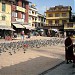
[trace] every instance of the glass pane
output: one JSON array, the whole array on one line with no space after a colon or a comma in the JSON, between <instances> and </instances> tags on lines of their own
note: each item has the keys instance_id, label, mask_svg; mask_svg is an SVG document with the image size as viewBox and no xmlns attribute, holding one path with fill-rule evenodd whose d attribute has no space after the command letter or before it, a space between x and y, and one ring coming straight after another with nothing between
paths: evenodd
<instances>
[{"instance_id":1,"label":"glass pane","mask_svg":"<svg viewBox=\"0 0 75 75\"><path fill-rule=\"evenodd\" d=\"M5 16L2 16L2 20L5 20Z\"/></svg>"},{"instance_id":2,"label":"glass pane","mask_svg":"<svg viewBox=\"0 0 75 75\"><path fill-rule=\"evenodd\" d=\"M2 11L5 11L5 3L2 3Z\"/></svg>"}]
</instances>

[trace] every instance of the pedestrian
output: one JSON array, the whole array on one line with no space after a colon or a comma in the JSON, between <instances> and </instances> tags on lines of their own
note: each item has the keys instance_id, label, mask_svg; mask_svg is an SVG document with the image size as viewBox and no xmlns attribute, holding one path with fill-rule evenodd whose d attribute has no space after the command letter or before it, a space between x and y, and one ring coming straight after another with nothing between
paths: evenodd
<instances>
[{"instance_id":1,"label":"pedestrian","mask_svg":"<svg viewBox=\"0 0 75 75\"><path fill-rule=\"evenodd\" d=\"M24 31L22 31L21 34L21 39L24 40Z\"/></svg>"},{"instance_id":2,"label":"pedestrian","mask_svg":"<svg viewBox=\"0 0 75 75\"><path fill-rule=\"evenodd\" d=\"M28 34L28 38L30 38L30 31Z\"/></svg>"},{"instance_id":3,"label":"pedestrian","mask_svg":"<svg viewBox=\"0 0 75 75\"><path fill-rule=\"evenodd\" d=\"M65 40L65 58L67 62L67 65L70 61L71 63L73 59L73 42L71 38L71 34L69 32L68 35L66 39Z\"/></svg>"},{"instance_id":4,"label":"pedestrian","mask_svg":"<svg viewBox=\"0 0 75 75\"><path fill-rule=\"evenodd\" d=\"M17 33L14 33L14 38L17 38Z\"/></svg>"}]
</instances>

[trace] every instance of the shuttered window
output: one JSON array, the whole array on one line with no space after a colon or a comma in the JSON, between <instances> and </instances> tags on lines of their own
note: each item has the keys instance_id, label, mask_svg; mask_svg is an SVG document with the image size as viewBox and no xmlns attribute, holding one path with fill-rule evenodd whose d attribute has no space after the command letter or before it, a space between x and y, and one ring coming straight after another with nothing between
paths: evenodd
<instances>
[{"instance_id":1,"label":"shuttered window","mask_svg":"<svg viewBox=\"0 0 75 75\"><path fill-rule=\"evenodd\" d=\"M4 11L5 13L6 7L5 3L2 3L2 11Z\"/></svg>"}]
</instances>

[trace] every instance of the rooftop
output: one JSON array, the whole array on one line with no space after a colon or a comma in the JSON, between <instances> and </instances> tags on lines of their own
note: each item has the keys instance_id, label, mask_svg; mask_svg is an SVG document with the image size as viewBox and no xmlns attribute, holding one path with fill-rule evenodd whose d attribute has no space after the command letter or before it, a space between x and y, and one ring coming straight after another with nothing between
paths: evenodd
<instances>
[{"instance_id":1,"label":"rooftop","mask_svg":"<svg viewBox=\"0 0 75 75\"><path fill-rule=\"evenodd\" d=\"M72 10L71 6L67 6L59 5L57 6L48 8L50 9L48 10L46 11L68 11Z\"/></svg>"}]
</instances>

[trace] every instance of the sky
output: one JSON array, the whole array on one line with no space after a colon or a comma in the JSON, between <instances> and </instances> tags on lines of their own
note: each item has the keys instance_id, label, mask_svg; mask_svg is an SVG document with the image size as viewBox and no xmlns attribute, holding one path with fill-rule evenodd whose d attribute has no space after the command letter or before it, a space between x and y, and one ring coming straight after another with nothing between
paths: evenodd
<instances>
[{"instance_id":1,"label":"sky","mask_svg":"<svg viewBox=\"0 0 75 75\"><path fill-rule=\"evenodd\" d=\"M38 9L38 12L42 14L45 14L43 13L47 10L45 9L49 9L51 7L57 6L57 5L70 6L72 7L72 11L74 14L75 10L75 0L27 0L33 3L29 3L31 4L35 4L37 9Z\"/></svg>"}]
</instances>

